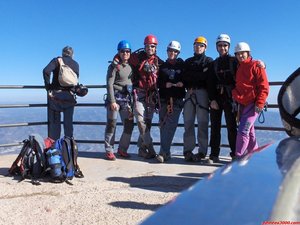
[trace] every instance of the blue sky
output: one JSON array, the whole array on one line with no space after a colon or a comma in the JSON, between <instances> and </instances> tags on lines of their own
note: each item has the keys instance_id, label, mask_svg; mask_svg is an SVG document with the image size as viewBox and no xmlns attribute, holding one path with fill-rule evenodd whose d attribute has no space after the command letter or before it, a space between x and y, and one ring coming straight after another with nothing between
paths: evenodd
<instances>
[{"instance_id":1,"label":"blue sky","mask_svg":"<svg viewBox=\"0 0 300 225\"><path fill-rule=\"evenodd\" d=\"M144 37L149 34L155 34L159 41L158 54L162 59L166 59L166 46L172 40L178 40L182 45L181 57L185 59L193 55L193 42L196 37L203 35L208 39L208 48L206 54L214 58L218 56L215 47L215 40L218 34L223 33L229 34L232 40L231 53L233 53L234 46L237 42L244 41L248 42L252 50L252 57L262 59L267 65L267 72L270 81L285 80L287 76L299 67L299 40L300 36L299 21L300 0L277 1L273 0L266 1L260 0L245 1L191 0L185 1L179 0L125 1L113 0L90 1L76 0L53 0L49 1L23 0L0 1L1 12L0 17L1 34L0 39L1 85L13 85L17 84L28 85L43 85L42 70L52 58L61 54L61 49L67 45L73 46L75 53L74 58L80 63L80 82L86 84L104 84L108 62L116 52L117 43L122 39L126 39L130 41L134 50L143 46Z\"/></svg>"}]
</instances>

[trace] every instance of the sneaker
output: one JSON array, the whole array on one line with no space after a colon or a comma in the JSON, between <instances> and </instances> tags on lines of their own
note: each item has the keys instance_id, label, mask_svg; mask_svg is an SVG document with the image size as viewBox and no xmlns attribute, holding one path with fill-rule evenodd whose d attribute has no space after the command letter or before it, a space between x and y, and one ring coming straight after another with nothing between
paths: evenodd
<instances>
[{"instance_id":1,"label":"sneaker","mask_svg":"<svg viewBox=\"0 0 300 225\"><path fill-rule=\"evenodd\" d=\"M207 163L210 164L219 163L220 161L218 157L212 156L213 157L209 157L207 160Z\"/></svg>"},{"instance_id":2,"label":"sneaker","mask_svg":"<svg viewBox=\"0 0 300 225\"><path fill-rule=\"evenodd\" d=\"M157 154L150 152L148 152L145 158L148 159L156 158L157 156Z\"/></svg>"},{"instance_id":3,"label":"sneaker","mask_svg":"<svg viewBox=\"0 0 300 225\"><path fill-rule=\"evenodd\" d=\"M138 156L141 157L146 158L147 154L148 156L148 151L146 149L140 148L138 150Z\"/></svg>"},{"instance_id":4,"label":"sneaker","mask_svg":"<svg viewBox=\"0 0 300 225\"><path fill-rule=\"evenodd\" d=\"M127 152L120 149L119 148L117 152L119 156L125 158L129 158L130 156Z\"/></svg>"},{"instance_id":5,"label":"sneaker","mask_svg":"<svg viewBox=\"0 0 300 225\"><path fill-rule=\"evenodd\" d=\"M164 155L160 154L156 156L156 158L160 163L164 163L164 161L165 161L163 156Z\"/></svg>"},{"instance_id":6,"label":"sneaker","mask_svg":"<svg viewBox=\"0 0 300 225\"><path fill-rule=\"evenodd\" d=\"M202 152L198 152L200 153L194 154L193 159L194 162L199 162L206 157L205 156Z\"/></svg>"},{"instance_id":7,"label":"sneaker","mask_svg":"<svg viewBox=\"0 0 300 225\"><path fill-rule=\"evenodd\" d=\"M113 152L106 152L106 156L107 160L110 160L115 161L116 159L116 158Z\"/></svg>"},{"instance_id":8,"label":"sneaker","mask_svg":"<svg viewBox=\"0 0 300 225\"><path fill-rule=\"evenodd\" d=\"M194 155L191 151L186 152L184 153L184 157L185 161L189 162L193 162L194 160L193 161Z\"/></svg>"}]
</instances>

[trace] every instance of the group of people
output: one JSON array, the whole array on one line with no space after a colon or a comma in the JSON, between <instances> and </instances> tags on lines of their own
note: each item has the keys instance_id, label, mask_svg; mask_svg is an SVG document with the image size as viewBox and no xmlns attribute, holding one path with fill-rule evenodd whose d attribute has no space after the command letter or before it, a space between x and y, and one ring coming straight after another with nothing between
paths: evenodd
<instances>
[{"instance_id":1,"label":"group of people","mask_svg":"<svg viewBox=\"0 0 300 225\"><path fill-rule=\"evenodd\" d=\"M108 68L107 75L107 93L105 102L107 111L107 123L104 137L106 156L107 160L116 160L114 149L117 119L119 114L123 125L123 130L117 151L118 156L124 158L130 157L127 151L129 147L135 120L139 129L138 148L138 155L147 159L155 158L162 163L171 158L171 147L181 113L183 112L184 127L183 142L183 154L186 161L198 162L205 159L210 145L211 150L207 163L219 163L221 135L222 114L224 110L230 149L230 155L233 159L242 157L256 148L257 144L254 128L254 122L264 107L269 91L269 85L265 69L265 62L252 59L250 47L246 42L239 42L234 49L235 57L228 54L231 43L230 37L226 34L220 34L216 40L216 46L219 56L214 60L205 54L208 43L206 37L200 36L193 41L194 56L184 60L178 57L181 51L181 44L174 40L167 45L167 59L164 61L159 58L156 53L158 41L154 35L145 36L143 48L133 52L130 43L126 40L120 41L117 46L117 52ZM43 71L45 87L49 94L49 137L55 140L60 137L60 112L64 114L64 126L65 136L73 137L73 125L74 101L72 93L69 89L62 87L58 81L58 76L61 65L59 60L70 67L79 76L79 65L73 58L73 49L67 45L62 52L62 57L53 58ZM161 146L158 155L155 151L151 135L151 128L153 116L155 112L159 113ZM53 94L67 93L63 100L58 101ZM211 124L210 143L209 138L209 119ZM197 117L197 135L195 131L195 121ZM50 78L53 72L52 82Z\"/></svg>"},{"instance_id":2,"label":"group of people","mask_svg":"<svg viewBox=\"0 0 300 225\"><path fill-rule=\"evenodd\" d=\"M105 141L106 159L111 160L117 160L114 151L115 134L118 113L124 125L117 152L120 157L129 158L128 150L135 119L139 128L138 155L147 159L155 158L162 163L171 158L171 147L181 112L183 112L184 127L183 142L183 152L185 160L197 162L206 158L209 144L208 137L209 118L211 123L210 145L211 151L208 160L209 164L219 162L221 134L221 123L223 110L224 112L228 135L228 140L231 151L230 155L233 159L242 157L256 148L257 144L254 128L254 123L259 114L263 110L269 91L269 87L264 62L252 59L250 47L247 43L241 42L236 45L234 51L235 57L229 54L230 38L227 34L220 34L216 41L216 46L219 56L214 60L205 54L207 47L207 39L201 35L194 40L194 56L184 60L178 57L181 51L181 44L177 41L171 41L167 47L167 57L166 61L161 60L156 53L158 41L154 35L147 35L144 40L144 48L133 52L130 43L125 40L120 41L117 48L117 52L108 68L107 77L107 97L106 101L107 113L107 125L105 131ZM154 112L159 112L161 146L158 155L154 149L150 130ZM197 154L193 152L196 146L195 121L197 117L197 135L198 147Z\"/></svg>"}]
</instances>

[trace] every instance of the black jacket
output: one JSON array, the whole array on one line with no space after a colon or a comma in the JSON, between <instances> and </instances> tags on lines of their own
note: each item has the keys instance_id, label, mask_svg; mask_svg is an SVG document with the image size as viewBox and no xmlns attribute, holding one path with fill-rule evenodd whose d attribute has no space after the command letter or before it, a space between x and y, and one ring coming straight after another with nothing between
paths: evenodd
<instances>
[{"instance_id":1,"label":"black jacket","mask_svg":"<svg viewBox=\"0 0 300 225\"><path fill-rule=\"evenodd\" d=\"M187 89L192 88L208 88L208 84L207 84L210 73L209 70L211 62L212 64L213 59L211 57L207 57L203 52L203 54L197 55L196 54L192 57L187 59L185 62L185 71L183 79L185 86Z\"/></svg>"},{"instance_id":2,"label":"black jacket","mask_svg":"<svg viewBox=\"0 0 300 225\"><path fill-rule=\"evenodd\" d=\"M185 98L185 90L184 86L182 87L176 87L166 88L166 83L169 82L175 84L179 82L183 82L184 68L184 61L180 58L178 58L175 64L171 64L171 63L167 61L163 63L160 67L158 81L158 83L160 98L165 99L166 99L170 97L181 99Z\"/></svg>"}]
</instances>

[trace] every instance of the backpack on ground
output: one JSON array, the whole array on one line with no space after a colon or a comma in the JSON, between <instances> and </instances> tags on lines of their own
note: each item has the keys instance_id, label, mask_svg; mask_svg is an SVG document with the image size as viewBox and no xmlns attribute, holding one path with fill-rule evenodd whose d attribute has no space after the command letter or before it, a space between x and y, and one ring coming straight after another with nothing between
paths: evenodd
<instances>
[{"instance_id":1,"label":"backpack on ground","mask_svg":"<svg viewBox=\"0 0 300 225\"><path fill-rule=\"evenodd\" d=\"M39 184L38 179L44 176L46 169L46 161L44 153L45 146L43 138L37 134L31 134L28 139L23 140L23 145L21 150L17 158L13 163L9 170L9 174L14 175L22 175L22 180L26 179L31 179L33 184Z\"/></svg>"},{"instance_id":2,"label":"backpack on ground","mask_svg":"<svg viewBox=\"0 0 300 225\"><path fill-rule=\"evenodd\" d=\"M78 148L76 143L74 139L69 137L64 137L59 139L55 141L55 146L53 149L49 149L46 154L47 154L48 162L51 169L50 172L52 178L59 180L63 179L64 180L69 180L73 179L74 176L78 178L80 178L84 177L83 173L81 171L77 162L78 154ZM61 170L58 169L61 168Z\"/></svg>"},{"instance_id":3,"label":"backpack on ground","mask_svg":"<svg viewBox=\"0 0 300 225\"><path fill-rule=\"evenodd\" d=\"M78 83L78 77L77 75L68 65L64 64L64 63L61 57L58 57L57 59L60 67L59 71L58 80L61 86L64 87L73 87L77 85Z\"/></svg>"}]
</instances>

